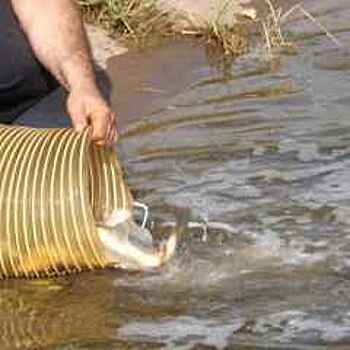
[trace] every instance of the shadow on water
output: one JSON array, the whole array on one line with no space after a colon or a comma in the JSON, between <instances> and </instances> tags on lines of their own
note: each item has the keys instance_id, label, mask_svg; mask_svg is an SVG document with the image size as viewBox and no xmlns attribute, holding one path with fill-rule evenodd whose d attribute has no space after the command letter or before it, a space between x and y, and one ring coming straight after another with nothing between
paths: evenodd
<instances>
[{"instance_id":1,"label":"shadow on water","mask_svg":"<svg viewBox=\"0 0 350 350\"><path fill-rule=\"evenodd\" d=\"M175 306L167 305L162 306L158 303L154 304L144 296L126 287L122 288L114 288L113 281L118 274L107 271L101 273L83 274L73 278L42 281L11 281L3 284L0 293L0 349L40 349L44 348L61 349L126 349L138 349L142 346L148 349L157 349L162 346L162 342L142 341L125 341L117 338L117 329L123 324L137 320L141 317L162 317L171 315L175 317L183 312L183 308L180 304ZM106 316L113 314L113 318Z\"/></svg>"},{"instance_id":2,"label":"shadow on water","mask_svg":"<svg viewBox=\"0 0 350 350\"><path fill-rule=\"evenodd\" d=\"M180 249L174 260L160 271L149 274L127 274L114 271L90 273L50 282L10 282L3 284L0 293L0 349L44 348L55 349L291 349L348 349L350 341L350 284L349 277L350 199L349 170L350 164L349 73L349 31L346 27L350 14L346 1L339 1L335 8L330 1L315 2L306 1L305 6L331 29L344 44L344 48L338 49L310 23L299 17L290 22L288 27L298 40L299 54L267 60L259 47L224 69L208 63L203 49L188 42L174 42L143 53L130 53L109 61L109 73L115 85L114 101L122 126L120 150L128 181L139 200L149 204L152 209L153 232L158 237L172 230L179 216L182 233Z\"/></svg>"}]
</instances>

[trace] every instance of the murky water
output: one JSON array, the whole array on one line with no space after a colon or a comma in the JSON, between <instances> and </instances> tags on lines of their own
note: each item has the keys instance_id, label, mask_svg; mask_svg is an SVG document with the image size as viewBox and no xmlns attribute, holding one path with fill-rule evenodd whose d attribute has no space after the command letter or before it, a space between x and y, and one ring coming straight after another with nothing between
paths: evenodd
<instances>
[{"instance_id":1,"label":"murky water","mask_svg":"<svg viewBox=\"0 0 350 350\"><path fill-rule=\"evenodd\" d=\"M132 122L124 126L121 148L121 156L127 172L127 178L138 199L150 205L155 234L159 236L174 229L181 231L181 246L175 259L161 271L145 274L128 274L115 271L102 271L54 281L29 282L13 281L3 283L0 292L0 349L48 348L56 349L348 349L350 345L350 119L350 69L349 32L350 8L345 1L310 1L305 4L345 45L339 49L313 25L300 17L288 25L299 46L298 54L267 59L259 47L223 70L206 63L203 50L183 43L177 45L179 54L177 64L165 54L170 48L160 48L161 58L149 71L158 70L152 82L145 77L144 98L138 98L128 116ZM136 122L136 115L144 108L148 114ZM171 81L162 79L164 70ZM131 87L125 96L133 97ZM188 56L194 59L179 64Z\"/></svg>"}]
</instances>

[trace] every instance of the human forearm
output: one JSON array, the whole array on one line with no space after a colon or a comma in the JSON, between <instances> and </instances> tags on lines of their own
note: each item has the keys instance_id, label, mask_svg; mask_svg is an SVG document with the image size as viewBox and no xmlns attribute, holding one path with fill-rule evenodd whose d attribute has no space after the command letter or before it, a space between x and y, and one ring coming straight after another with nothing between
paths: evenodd
<instances>
[{"instance_id":1,"label":"human forearm","mask_svg":"<svg viewBox=\"0 0 350 350\"><path fill-rule=\"evenodd\" d=\"M65 88L70 91L74 89L96 89L96 85L91 58L89 45L86 36L80 14L75 4L72 0L11 0L16 14L24 31L26 34L37 57Z\"/></svg>"},{"instance_id":2,"label":"human forearm","mask_svg":"<svg viewBox=\"0 0 350 350\"><path fill-rule=\"evenodd\" d=\"M73 126L78 132L90 126L92 140L99 146L113 144L116 138L116 116L100 93L96 83L90 49L80 14L73 0L11 0L15 12L36 56L41 62L68 91L67 110L71 118Z\"/></svg>"}]
</instances>

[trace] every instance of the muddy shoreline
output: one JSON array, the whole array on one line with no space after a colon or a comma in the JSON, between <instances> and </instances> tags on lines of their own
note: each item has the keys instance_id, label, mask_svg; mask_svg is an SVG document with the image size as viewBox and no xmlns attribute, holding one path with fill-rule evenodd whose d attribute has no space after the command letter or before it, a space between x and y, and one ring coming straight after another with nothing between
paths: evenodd
<instances>
[{"instance_id":1,"label":"muddy shoreline","mask_svg":"<svg viewBox=\"0 0 350 350\"><path fill-rule=\"evenodd\" d=\"M87 33L90 43L94 59L97 65L104 69L107 67L107 60L111 57L122 54L127 52L129 50L118 39L110 37L103 29L95 25L91 24L85 24L86 29Z\"/></svg>"},{"instance_id":2,"label":"muddy shoreline","mask_svg":"<svg viewBox=\"0 0 350 350\"><path fill-rule=\"evenodd\" d=\"M200 67L207 65L207 59L203 43L185 35L174 41L170 39L164 39L154 48L141 50L128 48L126 42L120 37L111 35L104 29L96 24L86 23L86 28L95 63L106 72L109 79L111 88L110 95L112 107L119 115L119 128L125 130L126 126L132 122L137 121L154 110L165 107L168 99L186 86L188 82L200 76ZM185 0L177 2L169 0L163 0L159 2L160 10L169 12L174 15L175 30L179 32L186 30L189 26L202 27L214 19L220 9L215 1L203 0L195 3ZM221 19L228 23L236 23L234 18L238 14L255 15L255 11L251 6L251 0L236 0L231 3L226 15ZM168 81L173 81L170 87Z\"/></svg>"},{"instance_id":3,"label":"muddy shoreline","mask_svg":"<svg viewBox=\"0 0 350 350\"><path fill-rule=\"evenodd\" d=\"M182 0L178 1L168 0L161 0L156 3L160 13L165 13L169 16L172 27L173 33L185 34L189 30L205 31L207 27L214 25L224 25L228 27L234 27L238 22L238 18L243 17L254 19L256 18L259 7L255 0L233 0L224 4L220 1L208 0L200 0L195 3L189 0ZM95 60L99 65L105 68L108 58L127 52L127 48L115 34L111 35L99 25L96 24L86 23L87 32L91 45Z\"/></svg>"}]
</instances>

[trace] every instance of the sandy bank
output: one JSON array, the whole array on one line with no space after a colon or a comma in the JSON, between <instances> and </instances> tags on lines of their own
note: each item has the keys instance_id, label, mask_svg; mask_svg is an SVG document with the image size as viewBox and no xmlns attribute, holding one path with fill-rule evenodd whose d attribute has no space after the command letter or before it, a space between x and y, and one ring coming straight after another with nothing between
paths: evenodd
<instances>
[{"instance_id":1,"label":"sandy bank","mask_svg":"<svg viewBox=\"0 0 350 350\"><path fill-rule=\"evenodd\" d=\"M87 33L90 41L93 55L95 62L101 67L105 69L107 65L107 60L111 57L122 54L127 52L127 48L123 45L115 38L111 38L104 30L97 26L89 24L86 24Z\"/></svg>"},{"instance_id":2,"label":"sandy bank","mask_svg":"<svg viewBox=\"0 0 350 350\"><path fill-rule=\"evenodd\" d=\"M214 22L227 25L232 26L236 23L239 16L244 16L253 19L256 17L256 11L251 0L233 0L229 1L215 0L199 0L195 1L191 0L159 0L159 5L161 9L166 11L173 15L174 17L175 26L180 30L188 28L205 28L208 24Z\"/></svg>"},{"instance_id":3,"label":"sandy bank","mask_svg":"<svg viewBox=\"0 0 350 350\"><path fill-rule=\"evenodd\" d=\"M172 19L174 31L180 32L190 28L191 29L197 28L198 29L207 27L209 23L224 24L228 26L233 26L237 23L237 19L241 16L252 18L256 18L256 3L251 3L255 0L233 0L229 1L215 0L158 0L159 9L169 14ZM111 38L104 30L97 26L90 24L86 24L88 34L91 44L94 57L97 63L104 68L106 67L106 62L110 57L124 53L127 51L126 47L120 43L117 38Z\"/></svg>"}]
</instances>

